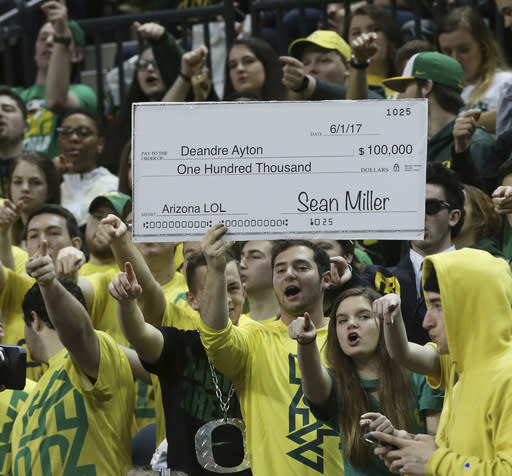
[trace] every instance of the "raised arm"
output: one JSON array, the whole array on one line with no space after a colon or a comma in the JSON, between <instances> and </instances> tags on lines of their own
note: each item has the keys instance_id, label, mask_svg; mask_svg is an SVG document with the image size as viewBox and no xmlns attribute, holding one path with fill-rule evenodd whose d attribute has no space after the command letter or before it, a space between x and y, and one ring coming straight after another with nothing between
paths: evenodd
<instances>
[{"instance_id":1,"label":"raised arm","mask_svg":"<svg viewBox=\"0 0 512 476\"><path fill-rule=\"evenodd\" d=\"M5 199L0 206L0 260L3 264L5 266L15 271L15 265L12 250L12 224L20 218L20 211L23 205L22 200L15 204L10 199Z\"/></svg>"},{"instance_id":2,"label":"raised arm","mask_svg":"<svg viewBox=\"0 0 512 476\"><path fill-rule=\"evenodd\" d=\"M435 349L431 346L422 346L408 341L405 327L403 320L400 306L401 302L399 296L395 294L388 294L374 301L373 306L373 311L378 318L380 318L384 326L384 333L387 350L392 358L410 370L420 374L427 375L436 378L440 378L441 371L439 355Z\"/></svg>"},{"instance_id":3,"label":"raised arm","mask_svg":"<svg viewBox=\"0 0 512 476\"><path fill-rule=\"evenodd\" d=\"M180 102L185 101L192 86L192 77L201 73L201 71L206 63L208 49L204 45L194 50L186 53L181 57L181 71L170 89L166 93L162 101Z\"/></svg>"},{"instance_id":4,"label":"raised arm","mask_svg":"<svg viewBox=\"0 0 512 476\"><path fill-rule=\"evenodd\" d=\"M111 214L102 220L97 232L97 237L110 245L119 268L124 269L125 262L130 262L141 286L144 290L139 299L139 303L144 311L144 316L148 323L154 325L159 325L161 324L166 305L166 299L163 290L152 274L144 258L131 241L131 237L124 222L118 217Z\"/></svg>"},{"instance_id":5,"label":"raised arm","mask_svg":"<svg viewBox=\"0 0 512 476\"><path fill-rule=\"evenodd\" d=\"M304 393L307 399L312 403L320 407L327 403L332 390L332 381L325 367L323 366L320 353L316 343L316 329L307 312L305 315L297 318L288 326L289 336L293 339L297 341L297 356L301 372L301 380Z\"/></svg>"},{"instance_id":6,"label":"raised arm","mask_svg":"<svg viewBox=\"0 0 512 476\"><path fill-rule=\"evenodd\" d=\"M226 264L225 254L232 244L221 239L228 229L220 224L216 224L206 232L201 242L201 248L207 263L207 271L205 287L203 293L200 304L200 313L202 321L210 328L216 330L220 330L227 327L229 319L225 270Z\"/></svg>"},{"instance_id":7,"label":"raised arm","mask_svg":"<svg viewBox=\"0 0 512 476\"><path fill-rule=\"evenodd\" d=\"M162 353L164 342L163 337L161 332L153 326L145 322L143 314L137 304L137 297L141 294L142 289L138 282L131 263L125 262L125 272L121 272L109 285L109 292L118 302L118 316L121 328L125 336L137 353L142 361L152 364L158 361Z\"/></svg>"},{"instance_id":8,"label":"raised arm","mask_svg":"<svg viewBox=\"0 0 512 476\"><path fill-rule=\"evenodd\" d=\"M506 185L504 186L499 186L493 191L492 195L492 199L495 211L499 214L503 215L507 215L512 213L512 186Z\"/></svg>"},{"instance_id":9,"label":"raised arm","mask_svg":"<svg viewBox=\"0 0 512 476\"><path fill-rule=\"evenodd\" d=\"M99 340L93 328L86 308L58 282L52 258L48 254L48 246L46 241L42 240L38 251L26 263L27 274L36 279L41 291L49 317L58 334L60 340L69 352L75 363L90 377L95 379L98 375L100 356Z\"/></svg>"},{"instance_id":10,"label":"raised arm","mask_svg":"<svg viewBox=\"0 0 512 476\"><path fill-rule=\"evenodd\" d=\"M352 66L347 89L347 99L368 99L367 67L371 58L377 51L377 33L363 33L352 41L351 45L352 53Z\"/></svg>"},{"instance_id":11,"label":"raised arm","mask_svg":"<svg viewBox=\"0 0 512 476\"><path fill-rule=\"evenodd\" d=\"M54 41L46 79L46 102L48 109L58 112L64 109L80 106L80 101L75 95L69 92L71 68L72 50L71 45L67 45ZM68 21L68 15L65 0L51 0L43 4L41 8L54 28L55 36L72 38L72 34L67 25Z\"/></svg>"}]
</instances>

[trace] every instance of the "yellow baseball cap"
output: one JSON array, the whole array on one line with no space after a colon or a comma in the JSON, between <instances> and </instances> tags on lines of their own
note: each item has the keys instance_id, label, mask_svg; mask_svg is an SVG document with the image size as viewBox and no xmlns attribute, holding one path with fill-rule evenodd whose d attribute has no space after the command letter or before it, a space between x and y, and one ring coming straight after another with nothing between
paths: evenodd
<instances>
[{"instance_id":1,"label":"yellow baseball cap","mask_svg":"<svg viewBox=\"0 0 512 476\"><path fill-rule=\"evenodd\" d=\"M328 50L336 50L346 61L350 60L352 54L350 47L340 35L333 31L329 30L317 30L305 38L301 38L294 41L290 44L289 51L289 55L298 59L301 54L304 47L308 44L312 44Z\"/></svg>"}]
</instances>

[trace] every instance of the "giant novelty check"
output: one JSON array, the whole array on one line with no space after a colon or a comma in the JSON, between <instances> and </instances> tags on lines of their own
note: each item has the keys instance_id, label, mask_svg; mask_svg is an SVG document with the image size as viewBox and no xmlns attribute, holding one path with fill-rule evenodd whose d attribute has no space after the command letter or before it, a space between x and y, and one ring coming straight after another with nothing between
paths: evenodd
<instances>
[{"instance_id":1,"label":"giant novelty check","mask_svg":"<svg viewBox=\"0 0 512 476\"><path fill-rule=\"evenodd\" d=\"M383 100L305 102L191 103L138 103L133 106L132 164L133 178L133 241L199 241L210 226L221 221L228 229L228 238L234 240L297 238L364 239L423 239L427 136L427 102L422 99L387 101Z\"/></svg>"}]
</instances>

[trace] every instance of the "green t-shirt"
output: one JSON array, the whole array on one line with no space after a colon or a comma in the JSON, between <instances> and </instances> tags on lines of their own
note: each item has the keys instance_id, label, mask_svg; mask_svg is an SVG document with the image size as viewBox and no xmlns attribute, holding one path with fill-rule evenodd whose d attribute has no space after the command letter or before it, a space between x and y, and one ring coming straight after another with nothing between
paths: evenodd
<instances>
[{"instance_id":1,"label":"green t-shirt","mask_svg":"<svg viewBox=\"0 0 512 476\"><path fill-rule=\"evenodd\" d=\"M443 406L444 392L440 389L434 389L428 385L425 376L410 372L412 381L414 400L417 404L411 417L413 431L416 433L426 433L426 426L423 411L428 410L441 411ZM328 403L323 407L318 407L308 401L312 413L318 420L323 421L329 426L339 432L338 417L338 403L336 395L336 385L333 379L333 384L331 393ZM387 469L383 461L374 456L374 465L369 471L360 471L352 467L345 455L343 440L340 445L342 450L344 463L344 476L391 476L392 473ZM370 407L367 411L383 412L381 405L372 395L368 390L378 388L379 380L370 380L360 379L361 383L367 391L370 402Z\"/></svg>"},{"instance_id":2,"label":"green t-shirt","mask_svg":"<svg viewBox=\"0 0 512 476\"><path fill-rule=\"evenodd\" d=\"M28 112L28 130L24 137L23 146L24 150L45 152L52 158L59 155L59 148L56 130L59 122L59 116L46 108L46 86L41 84L35 84L27 89L16 88L14 89L26 103ZM97 107L97 100L96 95L92 89L87 86L80 84L73 84L69 86L69 91L79 99L80 107L95 111Z\"/></svg>"}]
</instances>

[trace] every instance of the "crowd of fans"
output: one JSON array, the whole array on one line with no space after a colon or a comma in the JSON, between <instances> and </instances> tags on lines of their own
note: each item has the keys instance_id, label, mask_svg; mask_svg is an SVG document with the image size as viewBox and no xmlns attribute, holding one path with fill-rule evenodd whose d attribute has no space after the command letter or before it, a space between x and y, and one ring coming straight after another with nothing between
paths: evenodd
<instances>
[{"instance_id":1,"label":"crowd of fans","mask_svg":"<svg viewBox=\"0 0 512 476\"><path fill-rule=\"evenodd\" d=\"M39 29L34 51L37 74L29 89L0 86L0 336L3 344L22 345L28 350L25 389L4 389L0 396L0 475L143 474L150 466L160 474L199 475L226 472L258 475L385 475L395 473L421 475L512 474L510 378L512 279L512 76L488 19L475 7L449 3L446 15L423 6L419 38L408 0L398 0L395 16L386 2L352 2L348 13L343 4L329 4L326 17L314 8L287 11L283 23L289 42L287 51L280 51L271 17L266 19L260 37L241 34L226 52L222 92L215 89L205 44L187 51L161 24L134 22L134 28L143 41L130 87L110 122L98 117L96 93L75 80L87 38L62 0L49 0L40 7L47 20ZM424 98L428 103L424 238L407 242L372 240L251 241L234 243L223 240L227 228L215 224L199 243L133 243L131 237L132 203L131 104L146 101L256 101L373 99ZM126 12L169 7L165 2L134 1L122 5ZM511 28L512 0L495 0L507 28ZM310 29L299 38L298 22Z\"/></svg>"}]
</instances>

